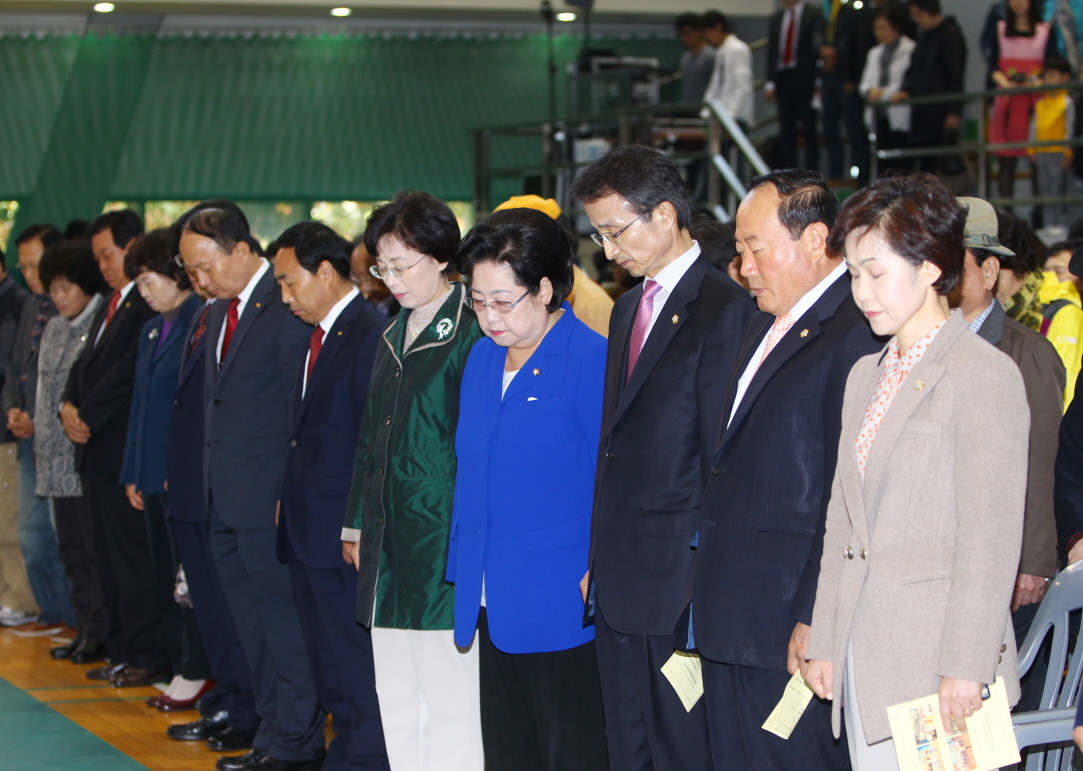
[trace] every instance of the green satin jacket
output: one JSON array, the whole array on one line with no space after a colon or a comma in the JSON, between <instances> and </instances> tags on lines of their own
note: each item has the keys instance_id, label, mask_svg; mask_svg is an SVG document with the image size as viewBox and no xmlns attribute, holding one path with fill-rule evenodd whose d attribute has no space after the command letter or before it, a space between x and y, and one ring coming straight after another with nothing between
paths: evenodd
<instances>
[{"instance_id":1,"label":"green satin jacket","mask_svg":"<svg viewBox=\"0 0 1083 771\"><path fill-rule=\"evenodd\" d=\"M360 530L357 620L368 627L423 630L453 629L454 587L445 580L456 467L454 444L462 374L471 348L482 335L474 313L463 306L464 286L456 282L448 298L405 355L401 353L409 310L404 308L386 327L375 361L367 405L359 437L344 526Z\"/></svg>"}]
</instances>

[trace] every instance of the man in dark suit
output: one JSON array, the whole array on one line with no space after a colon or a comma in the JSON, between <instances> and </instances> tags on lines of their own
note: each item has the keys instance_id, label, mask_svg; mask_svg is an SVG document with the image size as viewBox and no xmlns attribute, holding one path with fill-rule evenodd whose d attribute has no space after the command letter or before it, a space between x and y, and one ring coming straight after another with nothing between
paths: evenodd
<instances>
[{"instance_id":1,"label":"man in dark suit","mask_svg":"<svg viewBox=\"0 0 1083 771\"><path fill-rule=\"evenodd\" d=\"M773 14L769 22L766 97L778 106L779 132L777 139L777 167L782 168L798 167L797 143L798 125L805 145L805 168L817 170L819 166L819 137L817 129L817 112L812 105L816 79L819 74L818 63L824 41L824 17L819 7L808 0L783 0L785 6Z\"/></svg>"},{"instance_id":2,"label":"man in dark suit","mask_svg":"<svg viewBox=\"0 0 1083 771\"><path fill-rule=\"evenodd\" d=\"M291 410L293 430L283 484L278 531L279 559L287 563L320 703L332 715L335 737L328 748L322 771L357 771L389 768L376 691L370 632L354 622L357 572L342 553L341 530L352 478L353 460L375 354L386 319L350 282L350 245L327 226L316 222L302 222L287 229L277 240L275 275L281 287L282 299L302 321L315 325Z\"/></svg>"},{"instance_id":3,"label":"man in dark suit","mask_svg":"<svg viewBox=\"0 0 1083 771\"><path fill-rule=\"evenodd\" d=\"M703 705L687 711L660 669L673 654L672 632L682 610L694 553L690 546L698 524L703 488L717 431L724 390L736 358L741 327L754 310L746 291L712 267L689 234L689 205L676 167L660 153L640 145L611 151L583 171L573 193L583 204L607 257L646 281L617 300L611 317L591 547L590 580L611 767L622 770L691 771L711 768Z\"/></svg>"},{"instance_id":4,"label":"man in dark suit","mask_svg":"<svg viewBox=\"0 0 1083 771\"><path fill-rule=\"evenodd\" d=\"M219 758L218 771L261 769L304 771L318 768L323 758L323 713L318 704L287 568L275 559L276 515L289 440L288 407L305 357L310 330L281 303L272 271L239 209L208 208L191 215L180 236L180 254L195 284L216 300L208 317L205 361L204 478L212 552L226 599L252 675L256 710L261 722L248 754Z\"/></svg>"},{"instance_id":5,"label":"man in dark suit","mask_svg":"<svg viewBox=\"0 0 1083 771\"><path fill-rule=\"evenodd\" d=\"M840 204L817 173L789 170L758 177L737 212L736 231L744 275L748 277L761 312L750 319L743 336L737 371L731 381L704 497L694 576L689 643L700 652L713 757L727 759L727 769L849 769L847 745L832 739L829 703L813 699L788 741L760 728L783 695L790 673L804 656L818 578L826 512L838 449L843 395L849 371L858 358L881 348L852 299L845 262L825 250Z\"/></svg>"},{"instance_id":6,"label":"man in dark suit","mask_svg":"<svg viewBox=\"0 0 1083 771\"><path fill-rule=\"evenodd\" d=\"M142 326L155 315L123 271L124 260L131 242L143 232L141 219L132 209L103 214L88 229L94 254L105 281L113 290L93 321L86 344L71 371L63 396L60 413L65 433L75 445L75 462L93 521L97 562L110 621L106 644L110 665L87 672L92 679L109 679L114 686L144 686L169 677L166 643L156 604L149 544L143 512L132 507L119 480L135 378L135 363Z\"/></svg>"}]
</instances>

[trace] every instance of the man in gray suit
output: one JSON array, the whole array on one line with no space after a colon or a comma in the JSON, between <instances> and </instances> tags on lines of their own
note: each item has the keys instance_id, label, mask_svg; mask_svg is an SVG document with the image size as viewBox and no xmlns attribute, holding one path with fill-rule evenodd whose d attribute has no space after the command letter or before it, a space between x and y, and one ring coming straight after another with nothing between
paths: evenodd
<instances>
[{"instance_id":1,"label":"man in gray suit","mask_svg":"<svg viewBox=\"0 0 1083 771\"><path fill-rule=\"evenodd\" d=\"M282 304L272 270L238 208L208 208L194 214L186 223L180 239L181 258L194 283L208 295L220 300L211 307L207 329L204 477L211 545L222 586L251 671L257 713L261 722L248 754L219 758L218 771L310 771L322 765L324 714L318 704L287 568L276 560L276 517L290 434L287 416L291 391L298 381L311 331Z\"/></svg>"}]
</instances>

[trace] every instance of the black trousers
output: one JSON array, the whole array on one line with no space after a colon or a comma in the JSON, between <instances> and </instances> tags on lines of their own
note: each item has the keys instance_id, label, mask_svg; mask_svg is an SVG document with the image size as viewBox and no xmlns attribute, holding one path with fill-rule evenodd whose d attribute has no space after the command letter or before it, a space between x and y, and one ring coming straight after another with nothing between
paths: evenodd
<instances>
[{"instance_id":1,"label":"black trousers","mask_svg":"<svg viewBox=\"0 0 1083 771\"><path fill-rule=\"evenodd\" d=\"M143 499L147 534L155 580L154 588L157 598L159 611L166 638L168 655L173 673L190 680L210 679L210 674L192 609L183 607L175 601L174 596L178 562L171 529L167 520L164 494L144 494Z\"/></svg>"},{"instance_id":2,"label":"black trousers","mask_svg":"<svg viewBox=\"0 0 1083 771\"><path fill-rule=\"evenodd\" d=\"M109 631L109 617L99 574L94 539L94 528L92 515L86 497L53 497L59 556L71 586L71 598L80 635L89 640L105 642Z\"/></svg>"},{"instance_id":3,"label":"black trousers","mask_svg":"<svg viewBox=\"0 0 1083 771\"><path fill-rule=\"evenodd\" d=\"M712 752L720 771L847 771L851 768L845 732L838 740L833 739L831 725L831 703L814 697L787 741L761 728L763 724L783 695L791 676L786 672L712 662L704 659L702 663L706 711Z\"/></svg>"},{"instance_id":4,"label":"black trousers","mask_svg":"<svg viewBox=\"0 0 1083 771\"><path fill-rule=\"evenodd\" d=\"M778 146L778 167L782 169L799 167L819 172L819 137L817 125L817 112L812 105L812 91L807 88L805 75L799 76L795 70L784 70L777 73L775 82L776 90L776 101L779 123ZM799 131L804 141L805 149L805 164L798 165L797 138Z\"/></svg>"},{"instance_id":5,"label":"black trousers","mask_svg":"<svg viewBox=\"0 0 1083 771\"><path fill-rule=\"evenodd\" d=\"M357 570L344 562L340 567L318 568L304 565L295 556L289 561L289 571L298 613L318 697L323 708L331 714L335 736L329 744L322 771L388 771L389 767L375 685L371 634L354 620L357 590Z\"/></svg>"},{"instance_id":6,"label":"black trousers","mask_svg":"<svg viewBox=\"0 0 1083 771\"><path fill-rule=\"evenodd\" d=\"M227 711L229 725L235 729L255 732L260 724L256 714L250 672L231 616L229 612L211 552L209 532L205 523L170 520L179 561L184 567L195 619L210 673L216 686L201 698L200 711L205 717L220 711Z\"/></svg>"},{"instance_id":7,"label":"black trousers","mask_svg":"<svg viewBox=\"0 0 1083 771\"><path fill-rule=\"evenodd\" d=\"M627 635L614 631L605 621L603 608L598 604L595 615L596 647L601 684L610 763L612 771L709 771L713 768L707 730L707 718L702 698L688 713L671 685L660 670L674 653L672 634L656 636ZM718 771L728 771L729 767L720 761Z\"/></svg>"},{"instance_id":8,"label":"black trousers","mask_svg":"<svg viewBox=\"0 0 1083 771\"><path fill-rule=\"evenodd\" d=\"M256 711L261 722L252 746L267 753L275 760L293 762L312 760L323 755L325 714L319 705L287 567L276 560L276 527L234 529L224 524L212 501L209 511L211 547L224 594L252 677Z\"/></svg>"},{"instance_id":9,"label":"black trousers","mask_svg":"<svg viewBox=\"0 0 1083 771\"><path fill-rule=\"evenodd\" d=\"M99 573L110 618L110 630L105 642L112 663L124 662L132 666L156 671L168 669L169 663L166 642L154 589L154 577L144 515L130 505L122 485L115 479L106 479L92 473L83 473L81 477L84 494L93 515L95 546Z\"/></svg>"},{"instance_id":10,"label":"black trousers","mask_svg":"<svg viewBox=\"0 0 1083 771\"><path fill-rule=\"evenodd\" d=\"M518 654L505 653L494 647L489 634L486 611L482 607L478 622L479 641L481 718L486 771L604 771L609 768L597 659L593 641L564 651Z\"/></svg>"}]
</instances>

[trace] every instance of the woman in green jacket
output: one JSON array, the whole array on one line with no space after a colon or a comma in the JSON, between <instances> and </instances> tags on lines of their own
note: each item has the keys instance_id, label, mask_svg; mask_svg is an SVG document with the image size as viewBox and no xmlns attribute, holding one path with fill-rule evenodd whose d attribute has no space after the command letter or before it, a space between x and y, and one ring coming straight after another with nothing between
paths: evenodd
<instances>
[{"instance_id":1,"label":"woman in green jacket","mask_svg":"<svg viewBox=\"0 0 1083 771\"><path fill-rule=\"evenodd\" d=\"M386 283L403 310L386 328L377 354L359 440L343 534L344 557L359 569L357 619L371 630L377 689L389 761L393 771L483 771L484 762L481 742L477 647L456 648L453 637L454 587L445 581L456 468L454 441L459 411L460 380L472 345L482 336L475 315L463 305L464 286L451 282L461 232L447 205L425 193L407 191L371 213L363 240L376 263L371 272Z\"/></svg>"}]
</instances>

